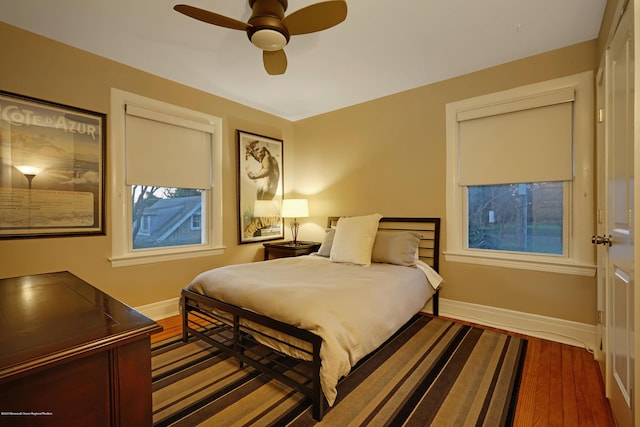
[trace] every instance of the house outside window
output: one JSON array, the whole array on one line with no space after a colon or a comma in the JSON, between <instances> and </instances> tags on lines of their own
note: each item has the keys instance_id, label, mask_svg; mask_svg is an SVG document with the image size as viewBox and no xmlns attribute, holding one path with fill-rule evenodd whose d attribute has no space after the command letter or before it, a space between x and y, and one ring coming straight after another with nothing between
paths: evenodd
<instances>
[{"instance_id":1,"label":"house outside window","mask_svg":"<svg viewBox=\"0 0 640 427\"><path fill-rule=\"evenodd\" d=\"M151 219L150 215L144 215L140 218L139 223L139 228L137 232L138 233L133 233L133 238L135 242L136 239L136 234L143 235L149 235L150 233L151 223Z\"/></svg>"},{"instance_id":2,"label":"house outside window","mask_svg":"<svg viewBox=\"0 0 640 427\"><path fill-rule=\"evenodd\" d=\"M200 230L201 228L201 214L199 213L194 213L191 217L191 229L194 230Z\"/></svg>"},{"instance_id":3,"label":"house outside window","mask_svg":"<svg viewBox=\"0 0 640 427\"><path fill-rule=\"evenodd\" d=\"M222 238L222 155L221 118L176 106L112 88L111 98L112 172L112 211L113 231L111 263L114 267L212 255L223 253Z\"/></svg>"},{"instance_id":4,"label":"house outside window","mask_svg":"<svg viewBox=\"0 0 640 427\"><path fill-rule=\"evenodd\" d=\"M447 134L447 248L444 253L448 261L557 272L590 276L594 274L593 249L589 239L593 223L593 77L590 71L581 74L451 103L446 106Z\"/></svg>"},{"instance_id":5,"label":"house outside window","mask_svg":"<svg viewBox=\"0 0 640 427\"><path fill-rule=\"evenodd\" d=\"M203 243L203 239L200 226L193 228L193 218L197 216L200 225L200 215L202 204L202 190L194 190L173 188L138 186L132 186L133 207L132 214L132 237L134 250L164 247L194 245L199 245ZM153 218L153 228L150 226Z\"/></svg>"}]
</instances>

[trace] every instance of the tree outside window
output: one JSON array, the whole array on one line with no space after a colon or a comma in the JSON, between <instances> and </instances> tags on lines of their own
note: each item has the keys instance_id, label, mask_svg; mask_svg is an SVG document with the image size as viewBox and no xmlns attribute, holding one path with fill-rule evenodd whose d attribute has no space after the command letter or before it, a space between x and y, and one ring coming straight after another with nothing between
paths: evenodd
<instances>
[{"instance_id":1,"label":"tree outside window","mask_svg":"<svg viewBox=\"0 0 640 427\"><path fill-rule=\"evenodd\" d=\"M473 249L480 249L549 254L563 254L563 195L564 187L562 182L538 182L519 184L473 186L467 187L468 203L468 248Z\"/></svg>"}]
</instances>

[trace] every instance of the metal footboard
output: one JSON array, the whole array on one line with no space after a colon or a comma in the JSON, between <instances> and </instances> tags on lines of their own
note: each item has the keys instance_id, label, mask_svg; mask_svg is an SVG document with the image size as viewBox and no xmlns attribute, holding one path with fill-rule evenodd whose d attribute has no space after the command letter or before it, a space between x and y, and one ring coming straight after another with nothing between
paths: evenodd
<instances>
[{"instance_id":1,"label":"metal footboard","mask_svg":"<svg viewBox=\"0 0 640 427\"><path fill-rule=\"evenodd\" d=\"M238 359L241 365L246 364L298 391L313 401L313 418L318 421L322 419L324 411L324 397L320 383L320 349L322 340L318 335L238 307L184 289L181 295L181 307L183 327L183 341L187 342L191 335ZM309 360L296 359L261 343L258 338L265 338L296 351L304 353ZM303 344L294 344L269 334L270 330L292 337Z\"/></svg>"}]
</instances>

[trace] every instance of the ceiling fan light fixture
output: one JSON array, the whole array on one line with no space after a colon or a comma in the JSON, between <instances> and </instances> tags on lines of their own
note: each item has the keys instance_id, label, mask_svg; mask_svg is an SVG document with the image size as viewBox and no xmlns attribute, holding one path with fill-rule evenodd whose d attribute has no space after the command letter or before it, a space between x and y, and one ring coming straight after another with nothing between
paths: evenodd
<instances>
[{"instance_id":1,"label":"ceiling fan light fixture","mask_svg":"<svg viewBox=\"0 0 640 427\"><path fill-rule=\"evenodd\" d=\"M285 47L287 43L287 39L284 34L278 31L271 29L260 29L251 35L251 42L257 47L263 50L268 51L276 51L280 50Z\"/></svg>"}]
</instances>

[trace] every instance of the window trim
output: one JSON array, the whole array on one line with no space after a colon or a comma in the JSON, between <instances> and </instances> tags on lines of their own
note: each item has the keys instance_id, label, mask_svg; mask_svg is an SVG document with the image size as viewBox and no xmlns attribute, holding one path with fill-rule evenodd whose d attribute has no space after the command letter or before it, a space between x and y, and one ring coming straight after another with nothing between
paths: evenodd
<instances>
[{"instance_id":1,"label":"window trim","mask_svg":"<svg viewBox=\"0 0 640 427\"><path fill-rule=\"evenodd\" d=\"M446 187L447 249L443 252L447 261L560 273L589 276L595 276L594 250L589 238L592 233L594 221L594 167L593 148L594 144L593 111L594 100L593 87L593 71L588 71L579 74L450 103L446 105ZM573 150L574 154L574 177L566 192L569 200L564 210L568 218L566 228L567 237L565 255L513 253L498 251L468 249L465 242L466 234L466 187L458 185L458 117L474 110L524 101L551 92L562 91L568 89L575 90L574 112L573 116L574 138Z\"/></svg>"},{"instance_id":2,"label":"window trim","mask_svg":"<svg viewBox=\"0 0 640 427\"><path fill-rule=\"evenodd\" d=\"M111 141L110 151L111 195L112 251L110 259L113 267L119 267L223 254L222 223L222 118L177 106L111 87L110 126ZM204 222L209 225L203 232L206 236L204 245L133 250L131 239L131 207L130 186L125 185L125 125L126 117L125 108L127 104L137 106L170 115L201 124L210 128L213 136L212 158L212 187L205 191L206 202L202 207L202 214L208 215Z\"/></svg>"}]
</instances>

